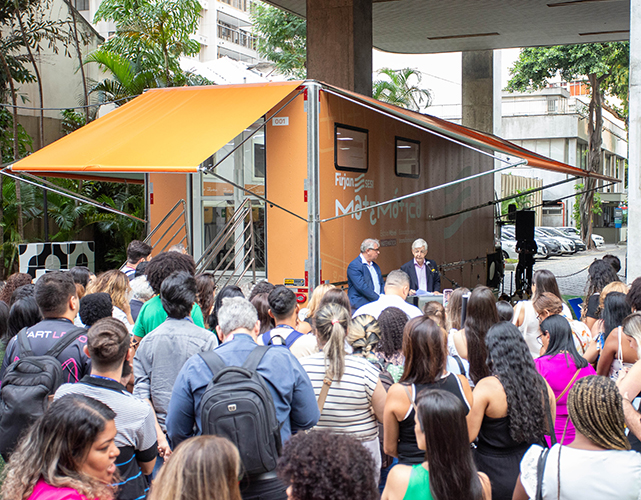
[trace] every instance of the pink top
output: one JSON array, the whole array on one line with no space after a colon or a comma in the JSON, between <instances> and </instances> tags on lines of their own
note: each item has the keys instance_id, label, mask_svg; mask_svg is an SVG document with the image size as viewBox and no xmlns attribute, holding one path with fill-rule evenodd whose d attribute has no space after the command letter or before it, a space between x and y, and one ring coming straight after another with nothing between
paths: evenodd
<instances>
[{"instance_id":1,"label":"pink top","mask_svg":"<svg viewBox=\"0 0 641 500\"><path fill-rule=\"evenodd\" d=\"M534 360L535 365L540 374L544 377L552 389L556 398L562 393L574 376L577 370L573 358L567 354L559 353L551 357L544 355ZM568 416L567 401L571 386L556 404L555 435L560 444L563 433L567 422L567 427L562 444L566 445L573 442L575 437L575 429ZM573 384L579 379L591 375L596 375L594 368L588 364L588 366L581 369Z\"/></svg>"},{"instance_id":2,"label":"pink top","mask_svg":"<svg viewBox=\"0 0 641 500\"><path fill-rule=\"evenodd\" d=\"M27 500L88 500L87 497L81 494L76 489L65 487L57 487L49 485L41 478L37 483L32 494L29 496Z\"/></svg>"}]
</instances>

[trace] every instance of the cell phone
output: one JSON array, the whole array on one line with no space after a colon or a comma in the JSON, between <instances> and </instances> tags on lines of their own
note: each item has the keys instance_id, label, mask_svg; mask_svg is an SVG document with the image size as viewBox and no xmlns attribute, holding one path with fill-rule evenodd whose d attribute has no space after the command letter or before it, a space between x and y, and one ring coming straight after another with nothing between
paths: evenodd
<instances>
[{"instance_id":1,"label":"cell phone","mask_svg":"<svg viewBox=\"0 0 641 500\"><path fill-rule=\"evenodd\" d=\"M451 295L453 291L452 289L444 289L442 293L443 293L443 306L446 307L449 301Z\"/></svg>"}]
</instances>

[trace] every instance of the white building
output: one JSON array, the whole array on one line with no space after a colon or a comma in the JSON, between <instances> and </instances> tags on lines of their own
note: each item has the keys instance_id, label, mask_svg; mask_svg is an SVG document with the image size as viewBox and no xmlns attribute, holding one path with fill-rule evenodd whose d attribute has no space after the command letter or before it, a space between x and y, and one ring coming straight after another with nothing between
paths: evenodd
<instances>
[{"instance_id":1,"label":"white building","mask_svg":"<svg viewBox=\"0 0 641 500\"><path fill-rule=\"evenodd\" d=\"M588 131L587 114L589 99L585 86L578 82L558 82L540 91L528 93L518 93L502 92L502 104L501 137L527 149L567 164L585 169L588 149ZM603 215L594 215L594 233L603 235L607 242L617 242L626 239L626 228L614 229L614 209L625 204L627 197L625 182L628 143L625 123L611 108L603 106L602 159L602 173L620 179L621 183L599 189L603 211ZM543 190L543 210L542 225L566 226L573 225L572 214L575 197L557 200L574 194L576 181ZM570 177L562 174L524 167L510 170L513 175L542 179L544 186ZM426 112L460 123L460 106L432 106ZM599 187L607 183L598 180Z\"/></svg>"},{"instance_id":2,"label":"white building","mask_svg":"<svg viewBox=\"0 0 641 500\"><path fill-rule=\"evenodd\" d=\"M200 0L202 8L201 14L202 16L198 30L194 37L201 45L201 49L199 53L194 59L201 62L206 62L225 56L235 60L251 64L259 63L259 59L256 49L256 40L251 31L251 24L249 16L252 0ZM92 23L96 12L102 0L73 0L76 7L88 21ZM110 22L99 22L94 25L97 31L106 39L113 35L116 29L114 24Z\"/></svg>"}]
</instances>

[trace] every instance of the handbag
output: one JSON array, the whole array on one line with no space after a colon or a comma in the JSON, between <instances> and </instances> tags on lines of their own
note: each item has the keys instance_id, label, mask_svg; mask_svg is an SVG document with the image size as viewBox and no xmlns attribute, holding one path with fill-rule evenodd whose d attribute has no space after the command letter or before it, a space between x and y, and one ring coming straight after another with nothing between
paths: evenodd
<instances>
[{"instance_id":1,"label":"handbag","mask_svg":"<svg viewBox=\"0 0 641 500\"><path fill-rule=\"evenodd\" d=\"M318 400L318 405L319 411L321 414L328 394L329 389L332 383L332 380L328 378L326 373L323 380L323 385L320 392Z\"/></svg>"}]
</instances>

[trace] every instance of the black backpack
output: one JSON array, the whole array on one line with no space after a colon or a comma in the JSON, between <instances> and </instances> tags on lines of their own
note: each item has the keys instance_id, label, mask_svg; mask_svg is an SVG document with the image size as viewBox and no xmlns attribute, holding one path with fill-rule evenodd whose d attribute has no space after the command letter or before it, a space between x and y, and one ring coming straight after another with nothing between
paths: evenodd
<instances>
[{"instance_id":1,"label":"black backpack","mask_svg":"<svg viewBox=\"0 0 641 500\"><path fill-rule=\"evenodd\" d=\"M9 365L4 375L0 392L0 453L6 462L16 446L24 430L28 428L30 424L43 414L48 406L50 398L64 381L62 366L57 357L81 335L87 331L82 328L75 328L69 331L50 349L44 355L38 356L34 355L25 328L18 333L17 338L20 348L20 358Z\"/></svg>"},{"instance_id":2,"label":"black backpack","mask_svg":"<svg viewBox=\"0 0 641 500\"><path fill-rule=\"evenodd\" d=\"M258 365L269 348L268 346L258 346L252 351L242 367L236 366L227 366L217 353L210 351L199 354L214 374L201 399L201 422L203 434L224 436L233 442L238 449L245 472L248 476L255 476L273 471L276 467L282 448L280 429L271 393L264 380L256 370Z\"/></svg>"}]
</instances>

